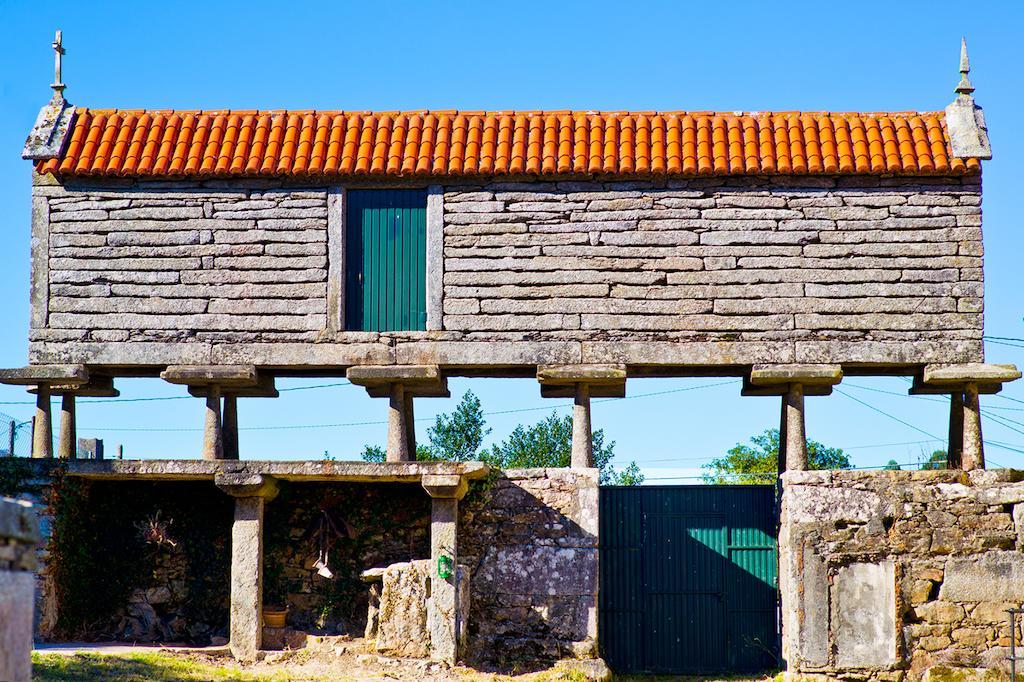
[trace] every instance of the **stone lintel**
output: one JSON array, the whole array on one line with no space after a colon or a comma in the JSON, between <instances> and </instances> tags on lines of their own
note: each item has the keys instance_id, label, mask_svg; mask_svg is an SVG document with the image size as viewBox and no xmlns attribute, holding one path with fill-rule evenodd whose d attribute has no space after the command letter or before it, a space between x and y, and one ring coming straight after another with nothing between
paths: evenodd
<instances>
[{"instance_id":1,"label":"stone lintel","mask_svg":"<svg viewBox=\"0 0 1024 682\"><path fill-rule=\"evenodd\" d=\"M393 383L414 384L418 383L429 384L435 384L442 381L443 377L439 365L363 365L349 368L346 373L346 378L353 384L366 387L386 385Z\"/></svg>"},{"instance_id":2,"label":"stone lintel","mask_svg":"<svg viewBox=\"0 0 1024 682\"><path fill-rule=\"evenodd\" d=\"M214 482L216 486L226 493L235 497L261 497L268 501L273 499L279 491L277 479L271 476L260 474L232 473L220 473L215 475Z\"/></svg>"},{"instance_id":3,"label":"stone lintel","mask_svg":"<svg viewBox=\"0 0 1024 682\"><path fill-rule=\"evenodd\" d=\"M921 377L914 377L912 385L908 390L908 395L949 395L953 393L961 393L965 390L966 383L946 384L923 384ZM988 383L984 384L977 384L979 394L984 394L989 395L999 393L1002 389L1002 383Z\"/></svg>"},{"instance_id":4,"label":"stone lintel","mask_svg":"<svg viewBox=\"0 0 1024 682\"><path fill-rule=\"evenodd\" d=\"M451 396L447 383L447 378L443 377L435 382L402 382L405 395L413 397L422 397L426 398L433 397L447 398ZM390 397L391 389L391 383L375 385L367 385L366 390L368 395L375 398Z\"/></svg>"},{"instance_id":5,"label":"stone lintel","mask_svg":"<svg viewBox=\"0 0 1024 682\"><path fill-rule=\"evenodd\" d=\"M245 398L276 398L280 396L275 384L275 377L268 375L258 374L256 385L249 387L242 387L224 386L222 393L230 393L236 397ZM207 397L209 390L209 385L190 385L188 388L188 393L194 397L203 398Z\"/></svg>"},{"instance_id":6,"label":"stone lintel","mask_svg":"<svg viewBox=\"0 0 1024 682\"><path fill-rule=\"evenodd\" d=\"M45 365L30 365L20 368L0 369L0 383L16 385L27 385L36 386L41 384L46 385L78 385L87 383L89 379L89 374L84 364L47 364Z\"/></svg>"},{"instance_id":7,"label":"stone lintel","mask_svg":"<svg viewBox=\"0 0 1024 682\"><path fill-rule=\"evenodd\" d=\"M971 383L978 385L980 390L981 385L999 384L1016 380L1021 377L1021 373L1013 364L1001 364L972 363L955 365L925 365L921 378L921 384L937 386L956 386Z\"/></svg>"},{"instance_id":8,"label":"stone lintel","mask_svg":"<svg viewBox=\"0 0 1024 682\"><path fill-rule=\"evenodd\" d=\"M568 365L538 365L536 376L541 386L541 396L545 398L575 398L577 384L588 384L590 397L603 398L624 397L626 393L627 370L625 364L570 364Z\"/></svg>"},{"instance_id":9,"label":"stone lintel","mask_svg":"<svg viewBox=\"0 0 1024 682\"><path fill-rule=\"evenodd\" d=\"M91 376L87 382L83 384L72 383L52 384L48 386L50 394L56 396L67 396L90 398L112 398L120 396L120 391L114 388L113 377ZM34 394L38 393L38 385L28 387L28 392Z\"/></svg>"},{"instance_id":10,"label":"stone lintel","mask_svg":"<svg viewBox=\"0 0 1024 682\"><path fill-rule=\"evenodd\" d=\"M491 469L483 462L426 462L372 463L359 461L209 460L184 459L142 460L88 460L80 459L61 463L66 467L68 475L95 480L109 480L216 481L217 475L231 474L271 476L276 479L300 482L315 482L418 483L423 477L433 474L459 475L469 480L485 477ZM49 461L38 460L29 462L43 471L56 464Z\"/></svg>"},{"instance_id":11,"label":"stone lintel","mask_svg":"<svg viewBox=\"0 0 1024 682\"><path fill-rule=\"evenodd\" d=\"M215 385L224 388L250 388L258 385L258 375L255 365L172 365L159 374L161 378L170 383L192 386L208 386Z\"/></svg>"},{"instance_id":12,"label":"stone lintel","mask_svg":"<svg viewBox=\"0 0 1024 682\"><path fill-rule=\"evenodd\" d=\"M560 385L580 383L597 384L623 384L628 376L625 364L570 364L568 365L542 365L537 367L537 380L543 385Z\"/></svg>"},{"instance_id":13,"label":"stone lintel","mask_svg":"<svg viewBox=\"0 0 1024 682\"><path fill-rule=\"evenodd\" d=\"M832 386L841 383L843 375L841 366L832 364L791 364L769 365L754 365L750 373L749 382L755 386L767 386L791 383L798 383L805 386L816 385Z\"/></svg>"},{"instance_id":14,"label":"stone lintel","mask_svg":"<svg viewBox=\"0 0 1024 682\"><path fill-rule=\"evenodd\" d=\"M789 390L789 384L785 383L779 384L754 385L750 383L749 379L744 376L741 391L741 396L746 397L779 397L787 394ZM833 386L828 384L802 384L804 387L803 395L806 396L815 397L832 395L833 390Z\"/></svg>"},{"instance_id":15,"label":"stone lintel","mask_svg":"<svg viewBox=\"0 0 1024 682\"><path fill-rule=\"evenodd\" d=\"M626 384L623 382L618 384L588 384L589 388L589 394L591 398L621 398L626 396ZM576 395L576 383L565 385L541 385L541 398L574 398Z\"/></svg>"},{"instance_id":16,"label":"stone lintel","mask_svg":"<svg viewBox=\"0 0 1024 682\"><path fill-rule=\"evenodd\" d=\"M433 498L450 498L461 499L466 493L468 489L468 484L465 477L455 474L427 474L422 477L422 485L429 495Z\"/></svg>"}]
</instances>

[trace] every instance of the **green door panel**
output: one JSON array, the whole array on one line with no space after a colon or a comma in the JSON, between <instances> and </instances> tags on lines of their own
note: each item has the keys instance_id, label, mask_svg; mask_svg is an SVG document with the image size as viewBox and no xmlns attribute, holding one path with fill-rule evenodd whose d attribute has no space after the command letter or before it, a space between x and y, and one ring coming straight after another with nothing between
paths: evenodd
<instances>
[{"instance_id":1,"label":"green door panel","mask_svg":"<svg viewBox=\"0 0 1024 682\"><path fill-rule=\"evenodd\" d=\"M346 329L356 331L426 330L426 190L404 190L349 190L346 194L346 232L345 305Z\"/></svg>"}]
</instances>

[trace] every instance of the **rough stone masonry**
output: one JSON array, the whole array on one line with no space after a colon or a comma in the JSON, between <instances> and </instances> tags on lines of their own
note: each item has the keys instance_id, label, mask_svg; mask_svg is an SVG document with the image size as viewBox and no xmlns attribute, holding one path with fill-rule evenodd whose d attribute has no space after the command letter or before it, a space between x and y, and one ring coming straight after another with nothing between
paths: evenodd
<instances>
[{"instance_id":1,"label":"rough stone masonry","mask_svg":"<svg viewBox=\"0 0 1024 682\"><path fill-rule=\"evenodd\" d=\"M916 679L1007 680L1010 633L1006 610L1024 603L1024 477L1019 471L999 470L965 472L951 471L828 471L785 473L780 538L780 586L783 597L783 654L790 679L890 680ZM1018 618L1017 642L1022 641Z\"/></svg>"},{"instance_id":2,"label":"rough stone masonry","mask_svg":"<svg viewBox=\"0 0 1024 682\"><path fill-rule=\"evenodd\" d=\"M41 176L34 188L31 362L150 366L179 363L251 363L283 367L364 364L506 365L579 362L642 365L719 365L799 362L880 365L981 362L983 295L980 177L784 177L780 176L622 182L505 182L443 186L443 226L443 252L442 262L428 268L428 277L443 278L442 301L429 332L348 332L339 330L329 285L345 258L334 223L343 220L343 200L331 201L328 187L292 187L275 180L183 182L70 181L61 185Z\"/></svg>"},{"instance_id":3,"label":"rough stone masonry","mask_svg":"<svg viewBox=\"0 0 1024 682\"><path fill-rule=\"evenodd\" d=\"M0 498L0 680L12 682L29 682L31 678L31 656L33 637L33 623L35 579L34 574L37 567L36 548L40 541L40 531L37 519L29 504L5 498Z\"/></svg>"}]
</instances>

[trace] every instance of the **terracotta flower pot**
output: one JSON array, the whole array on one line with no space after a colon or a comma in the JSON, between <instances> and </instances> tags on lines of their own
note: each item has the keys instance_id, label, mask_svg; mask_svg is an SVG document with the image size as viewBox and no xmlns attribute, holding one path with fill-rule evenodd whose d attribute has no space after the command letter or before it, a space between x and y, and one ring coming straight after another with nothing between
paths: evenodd
<instances>
[{"instance_id":1,"label":"terracotta flower pot","mask_svg":"<svg viewBox=\"0 0 1024 682\"><path fill-rule=\"evenodd\" d=\"M271 628L282 628L286 626L287 607L264 606L263 611L263 626Z\"/></svg>"}]
</instances>

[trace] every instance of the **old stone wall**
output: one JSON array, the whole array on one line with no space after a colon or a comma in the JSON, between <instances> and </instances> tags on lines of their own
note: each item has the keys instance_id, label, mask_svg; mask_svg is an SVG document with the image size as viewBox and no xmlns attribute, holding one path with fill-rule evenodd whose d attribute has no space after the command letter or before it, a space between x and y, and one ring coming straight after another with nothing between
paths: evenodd
<instances>
[{"instance_id":1,"label":"old stone wall","mask_svg":"<svg viewBox=\"0 0 1024 682\"><path fill-rule=\"evenodd\" d=\"M597 657L598 470L542 469L522 469L505 471L487 487L478 482L463 504L459 532L460 561L469 567L472 575L471 600L467 652L480 663L511 667L518 663L565 658L588 658Z\"/></svg>"},{"instance_id":2,"label":"old stone wall","mask_svg":"<svg viewBox=\"0 0 1024 682\"><path fill-rule=\"evenodd\" d=\"M824 674L828 679L857 680L978 679L1002 679L997 671L1006 669L1010 640L1006 609L1024 604L1024 472L1000 471L788 472L785 477L780 538L780 578L783 602L783 655L792 679Z\"/></svg>"},{"instance_id":3,"label":"old stone wall","mask_svg":"<svg viewBox=\"0 0 1024 682\"><path fill-rule=\"evenodd\" d=\"M441 257L428 262L428 291L441 291L438 309L428 308L428 332L348 332L338 329L344 287L343 194L330 187L299 186L255 180L165 183L100 181L65 186L40 178L34 188L31 361L155 366L178 363L251 363L284 366L387 364L501 365L586 362L714 365L762 362L829 362L903 364L980 361L983 296L980 178L779 177L629 182L516 182L444 186L440 211L428 210L428 231L443 231Z\"/></svg>"},{"instance_id":4,"label":"old stone wall","mask_svg":"<svg viewBox=\"0 0 1024 682\"><path fill-rule=\"evenodd\" d=\"M0 680L15 682L28 682L31 678L31 654L33 637L34 573L37 567L36 548L40 540L40 534L38 522L29 504L0 497Z\"/></svg>"}]
</instances>

